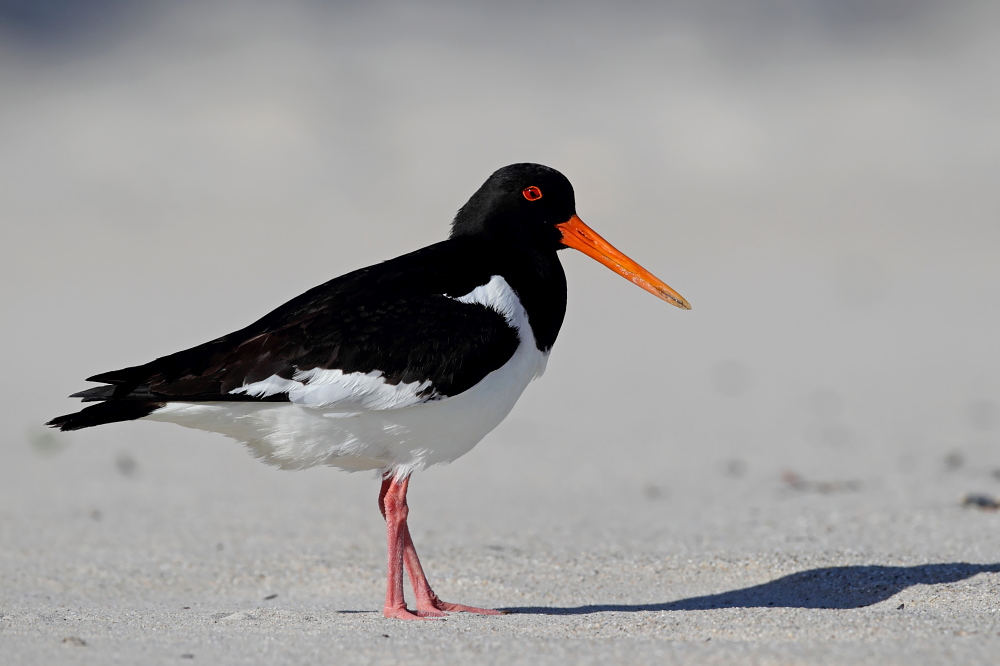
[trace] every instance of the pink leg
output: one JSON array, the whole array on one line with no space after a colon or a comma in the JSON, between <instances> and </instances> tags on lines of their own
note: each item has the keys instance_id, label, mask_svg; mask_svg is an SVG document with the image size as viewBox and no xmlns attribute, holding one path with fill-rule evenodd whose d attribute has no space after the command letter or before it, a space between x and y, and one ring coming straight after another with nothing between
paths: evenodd
<instances>
[{"instance_id":1,"label":"pink leg","mask_svg":"<svg viewBox=\"0 0 1000 666\"><path fill-rule=\"evenodd\" d=\"M504 613L496 610L480 608L445 602L440 600L431 588L422 568L406 523L405 510L402 523L403 560L416 596L417 615L421 617L442 617L448 612L469 612L488 615L499 615ZM390 533L390 544L393 537L388 524L388 496L401 486L394 479L386 478L383 482L379 498L380 511L387 521L387 529ZM406 507L405 495L408 484L408 478L402 482L402 506ZM402 578L399 573L399 599L402 599ZM390 579L393 559L390 554ZM386 608L389 608L388 595ZM386 617L390 616L386 610ZM405 603L402 607L405 612Z\"/></svg>"},{"instance_id":2,"label":"pink leg","mask_svg":"<svg viewBox=\"0 0 1000 666\"><path fill-rule=\"evenodd\" d=\"M383 613L386 618L407 619L423 619L406 608L403 590L403 568L406 521L408 510L405 495L409 477L398 480L396 478L384 480L379 502L387 524L387 545L388 557L386 598Z\"/></svg>"}]
</instances>

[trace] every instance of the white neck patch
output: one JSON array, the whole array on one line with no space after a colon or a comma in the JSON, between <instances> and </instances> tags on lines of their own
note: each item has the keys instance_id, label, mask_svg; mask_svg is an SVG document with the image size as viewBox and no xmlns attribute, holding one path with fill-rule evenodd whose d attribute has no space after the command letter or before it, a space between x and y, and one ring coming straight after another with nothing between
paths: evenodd
<instances>
[{"instance_id":1,"label":"white neck patch","mask_svg":"<svg viewBox=\"0 0 1000 666\"><path fill-rule=\"evenodd\" d=\"M527 314L516 293L500 275L493 275L489 282L474 289L466 295L454 298L454 300L469 304L473 303L483 305L503 316L509 325L516 330L522 343L535 344L534 334L529 324Z\"/></svg>"}]
</instances>

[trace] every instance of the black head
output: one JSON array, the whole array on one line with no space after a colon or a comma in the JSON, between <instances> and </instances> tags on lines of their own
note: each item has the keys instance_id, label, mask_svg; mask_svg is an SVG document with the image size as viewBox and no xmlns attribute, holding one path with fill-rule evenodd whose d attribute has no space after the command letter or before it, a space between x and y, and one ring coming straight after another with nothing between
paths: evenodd
<instances>
[{"instance_id":1,"label":"black head","mask_svg":"<svg viewBox=\"0 0 1000 666\"><path fill-rule=\"evenodd\" d=\"M537 164L523 163L501 168L493 174L458 212L452 226L451 238L478 236L506 245L506 250L528 251L541 258L541 252L555 251L567 247L576 249L591 257L645 290L680 308L690 309L688 302L674 290L615 248L581 220L576 214L573 187L559 171Z\"/></svg>"},{"instance_id":2,"label":"black head","mask_svg":"<svg viewBox=\"0 0 1000 666\"><path fill-rule=\"evenodd\" d=\"M555 250L565 247L560 241L562 234L555 226L569 220L575 213L575 198L572 186L566 177L556 170L538 164L522 163L507 166L495 171L458 212L452 225L451 238L470 235L485 235L497 240Z\"/></svg>"}]
</instances>

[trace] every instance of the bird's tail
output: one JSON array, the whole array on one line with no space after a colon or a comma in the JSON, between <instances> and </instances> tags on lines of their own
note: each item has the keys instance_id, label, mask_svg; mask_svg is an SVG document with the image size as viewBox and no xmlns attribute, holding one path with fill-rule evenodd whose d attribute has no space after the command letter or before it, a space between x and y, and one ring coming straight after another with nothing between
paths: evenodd
<instances>
[{"instance_id":1,"label":"bird's tail","mask_svg":"<svg viewBox=\"0 0 1000 666\"><path fill-rule=\"evenodd\" d=\"M157 409L162 407L164 403L129 400L110 400L89 406L78 412L57 417L49 421L45 425L65 431L76 430L110 423L134 420L147 416Z\"/></svg>"}]
</instances>

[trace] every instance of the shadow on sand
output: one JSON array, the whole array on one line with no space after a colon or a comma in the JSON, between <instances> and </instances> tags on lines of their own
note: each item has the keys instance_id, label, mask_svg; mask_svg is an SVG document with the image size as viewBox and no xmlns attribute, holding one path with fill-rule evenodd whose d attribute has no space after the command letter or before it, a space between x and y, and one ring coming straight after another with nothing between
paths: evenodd
<instances>
[{"instance_id":1,"label":"shadow on sand","mask_svg":"<svg viewBox=\"0 0 1000 666\"><path fill-rule=\"evenodd\" d=\"M1000 564L941 563L906 567L878 566L848 566L819 568L795 573L763 584L721 593L660 603L634 605L606 604L571 607L516 607L504 609L512 613L555 615L572 615L616 611L622 612L703 610L725 608L783 607L796 608L841 609L861 608L883 601L909 587L916 585L931 585L956 582L984 572L1000 572Z\"/></svg>"}]
</instances>

